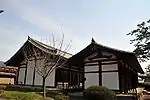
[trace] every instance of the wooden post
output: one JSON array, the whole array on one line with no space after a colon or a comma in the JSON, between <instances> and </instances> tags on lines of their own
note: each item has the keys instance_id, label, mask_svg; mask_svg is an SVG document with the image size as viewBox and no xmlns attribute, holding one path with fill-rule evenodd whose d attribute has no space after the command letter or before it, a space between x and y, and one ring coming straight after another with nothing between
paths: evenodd
<instances>
[{"instance_id":1,"label":"wooden post","mask_svg":"<svg viewBox=\"0 0 150 100\"><path fill-rule=\"evenodd\" d=\"M121 94L123 91L122 86L123 88L122 83L122 65L121 61L118 65L118 68L119 72L118 71L119 77L119 90Z\"/></svg>"},{"instance_id":2,"label":"wooden post","mask_svg":"<svg viewBox=\"0 0 150 100\"><path fill-rule=\"evenodd\" d=\"M19 78L20 65L18 67L17 73L16 80L15 84L19 84L18 80Z\"/></svg>"},{"instance_id":3,"label":"wooden post","mask_svg":"<svg viewBox=\"0 0 150 100\"><path fill-rule=\"evenodd\" d=\"M27 60L26 65L25 75L24 82L24 86L26 83L27 71L28 62Z\"/></svg>"},{"instance_id":4,"label":"wooden post","mask_svg":"<svg viewBox=\"0 0 150 100\"><path fill-rule=\"evenodd\" d=\"M85 76L85 70L84 72L85 68L85 64L83 64L83 68L82 79L82 89L86 88L85 87L85 82L86 80L84 74Z\"/></svg>"},{"instance_id":5,"label":"wooden post","mask_svg":"<svg viewBox=\"0 0 150 100\"><path fill-rule=\"evenodd\" d=\"M97 62L99 63L99 86L102 86L102 69L101 62Z\"/></svg>"},{"instance_id":6,"label":"wooden post","mask_svg":"<svg viewBox=\"0 0 150 100\"><path fill-rule=\"evenodd\" d=\"M69 65L68 76L68 89L70 87L71 83L71 65Z\"/></svg>"}]
</instances>

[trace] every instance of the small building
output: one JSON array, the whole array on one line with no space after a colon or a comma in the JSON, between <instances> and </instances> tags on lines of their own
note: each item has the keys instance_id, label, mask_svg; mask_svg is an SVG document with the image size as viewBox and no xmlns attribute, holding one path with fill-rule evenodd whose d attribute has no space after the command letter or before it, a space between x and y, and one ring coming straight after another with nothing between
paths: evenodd
<instances>
[{"instance_id":1,"label":"small building","mask_svg":"<svg viewBox=\"0 0 150 100\"><path fill-rule=\"evenodd\" d=\"M16 68L6 67L6 66L3 61L0 61L0 84L14 84L16 80L16 75L17 69Z\"/></svg>"}]
</instances>

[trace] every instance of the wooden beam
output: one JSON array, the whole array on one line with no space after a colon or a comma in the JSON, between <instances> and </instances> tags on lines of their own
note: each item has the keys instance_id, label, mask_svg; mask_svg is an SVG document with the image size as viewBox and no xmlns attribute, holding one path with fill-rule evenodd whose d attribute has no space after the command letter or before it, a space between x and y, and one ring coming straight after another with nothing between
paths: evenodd
<instances>
[{"instance_id":1,"label":"wooden beam","mask_svg":"<svg viewBox=\"0 0 150 100\"><path fill-rule=\"evenodd\" d=\"M105 58L109 59L112 58L112 55L107 56L109 55L100 55L102 56L96 55L96 56L88 58L89 60L100 59L98 58L102 59L100 58Z\"/></svg>"},{"instance_id":2,"label":"wooden beam","mask_svg":"<svg viewBox=\"0 0 150 100\"><path fill-rule=\"evenodd\" d=\"M24 86L26 84L26 80L27 74L27 68L28 62L26 62L26 67L24 80Z\"/></svg>"},{"instance_id":3,"label":"wooden beam","mask_svg":"<svg viewBox=\"0 0 150 100\"><path fill-rule=\"evenodd\" d=\"M101 69L98 70L100 71L89 71L84 73L100 73L98 72L103 73L114 72L118 72L118 70L113 70L105 71L101 71Z\"/></svg>"},{"instance_id":4,"label":"wooden beam","mask_svg":"<svg viewBox=\"0 0 150 100\"><path fill-rule=\"evenodd\" d=\"M68 76L68 88L70 86L71 82L72 78L71 80L71 65L69 65Z\"/></svg>"},{"instance_id":5,"label":"wooden beam","mask_svg":"<svg viewBox=\"0 0 150 100\"><path fill-rule=\"evenodd\" d=\"M102 67L100 61L99 64L99 85L102 86Z\"/></svg>"},{"instance_id":6,"label":"wooden beam","mask_svg":"<svg viewBox=\"0 0 150 100\"><path fill-rule=\"evenodd\" d=\"M96 62L100 62L113 61L118 61L118 59L105 59L101 60L97 60L87 61L83 62L86 64L87 63L91 63L94 62L92 63Z\"/></svg>"},{"instance_id":7,"label":"wooden beam","mask_svg":"<svg viewBox=\"0 0 150 100\"><path fill-rule=\"evenodd\" d=\"M94 64L90 63L92 64L85 64L85 66L95 66L100 64Z\"/></svg>"},{"instance_id":8,"label":"wooden beam","mask_svg":"<svg viewBox=\"0 0 150 100\"><path fill-rule=\"evenodd\" d=\"M32 84L34 87L35 80L35 76L36 78L35 74L36 72L35 67L36 69L37 60L35 60L35 65L33 75L33 80Z\"/></svg>"},{"instance_id":9,"label":"wooden beam","mask_svg":"<svg viewBox=\"0 0 150 100\"><path fill-rule=\"evenodd\" d=\"M101 64L103 65L107 65L116 64L120 63L118 61L114 61L114 62L102 63Z\"/></svg>"},{"instance_id":10,"label":"wooden beam","mask_svg":"<svg viewBox=\"0 0 150 100\"><path fill-rule=\"evenodd\" d=\"M84 71L83 70L71 69L70 70L70 71L81 72L79 73L84 73ZM61 69L68 70L69 70L69 68L61 67Z\"/></svg>"},{"instance_id":11,"label":"wooden beam","mask_svg":"<svg viewBox=\"0 0 150 100\"><path fill-rule=\"evenodd\" d=\"M16 84L18 84L19 77L20 65L18 68L16 80Z\"/></svg>"},{"instance_id":12,"label":"wooden beam","mask_svg":"<svg viewBox=\"0 0 150 100\"><path fill-rule=\"evenodd\" d=\"M113 72L118 72L118 70L111 70L107 71L102 71L102 73Z\"/></svg>"},{"instance_id":13,"label":"wooden beam","mask_svg":"<svg viewBox=\"0 0 150 100\"><path fill-rule=\"evenodd\" d=\"M114 61L114 62L102 63L100 64L102 65L107 65L116 64L120 63L118 61ZM95 63L94 64L90 63L89 64L85 64L85 66L93 66L100 65Z\"/></svg>"},{"instance_id":14,"label":"wooden beam","mask_svg":"<svg viewBox=\"0 0 150 100\"><path fill-rule=\"evenodd\" d=\"M88 72L83 72L86 73L99 73L99 71L90 71Z\"/></svg>"}]
</instances>

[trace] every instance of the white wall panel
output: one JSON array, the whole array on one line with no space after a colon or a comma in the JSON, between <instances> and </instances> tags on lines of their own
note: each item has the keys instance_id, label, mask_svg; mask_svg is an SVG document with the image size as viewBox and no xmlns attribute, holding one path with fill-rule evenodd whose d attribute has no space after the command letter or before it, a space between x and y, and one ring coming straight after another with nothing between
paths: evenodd
<instances>
[{"instance_id":1,"label":"white wall panel","mask_svg":"<svg viewBox=\"0 0 150 100\"><path fill-rule=\"evenodd\" d=\"M47 77L46 82L46 86L55 86L55 70L53 70L53 72Z\"/></svg>"},{"instance_id":2,"label":"white wall panel","mask_svg":"<svg viewBox=\"0 0 150 100\"><path fill-rule=\"evenodd\" d=\"M42 85L42 78L36 71L35 76L34 86L35 85Z\"/></svg>"},{"instance_id":3,"label":"white wall panel","mask_svg":"<svg viewBox=\"0 0 150 100\"><path fill-rule=\"evenodd\" d=\"M19 71L18 83L21 84L21 83L24 84L25 73L25 69L27 68L20 68Z\"/></svg>"},{"instance_id":4,"label":"white wall panel","mask_svg":"<svg viewBox=\"0 0 150 100\"><path fill-rule=\"evenodd\" d=\"M30 66L33 66L33 62L29 62L27 67L27 71L26 82L27 85L32 85L33 81L33 74L34 70L33 67Z\"/></svg>"},{"instance_id":5,"label":"white wall panel","mask_svg":"<svg viewBox=\"0 0 150 100\"><path fill-rule=\"evenodd\" d=\"M119 81L118 72L109 72L105 73L102 73L102 86L104 86L110 89L119 90Z\"/></svg>"},{"instance_id":6,"label":"white wall panel","mask_svg":"<svg viewBox=\"0 0 150 100\"><path fill-rule=\"evenodd\" d=\"M87 88L91 86L92 85L99 85L99 73L86 73L85 76L86 79L85 84L85 88Z\"/></svg>"},{"instance_id":7,"label":"white wall panel","mask_svg":"<svg viewBox=\"0 0 150 100\"><path fill-rule=\"evenodd\" d=\"M114 70L118 70L118 64L110 64L108 65L102 65L102 71L109 71Z\"/></svg>"},{"instance_id":8,"label":"white wall panel","mask_svg":"<svg viewBox=\"0 0 150 100\"><path fill-rule=\"evenodd\" d=\"M99 71L99 65L94 65L96 66L85 66L85 72L90 72L95 71Z\"/></svg>"}]
</instances>

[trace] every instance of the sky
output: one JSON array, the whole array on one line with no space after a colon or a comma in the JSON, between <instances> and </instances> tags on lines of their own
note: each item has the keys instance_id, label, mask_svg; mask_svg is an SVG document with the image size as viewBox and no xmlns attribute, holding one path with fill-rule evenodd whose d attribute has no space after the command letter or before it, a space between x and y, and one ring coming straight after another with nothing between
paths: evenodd
<instances>
[{"instance_id":1,"label":"sky","mask_svg":"<svg viewBox=\"0 0 150 100\"><path fill-rule=\"evenodd\" d=\"M134 51L134 46L130 44L131 37L126 35L128 33L137 27L135 26L143 21L147 21L150 17L150 5L149 7L150 1L148 0L0 0L1 1L0 5L0 9L4 10L4 12L0 14L0 61L7 61L23 44L27 39L28 35L29 36L40 41L48 40L54 35L56 39L60 40L63 33L65 36L65 40L64 45L67 45L72 39L71 46L69 52L73 54L77 53L88 45L91 41L92 37L96 40L95 41L101 44L115 48L128 51ZM142 63L142 68L146 67L147 63Z\"/></svg>"}]
</instances>

